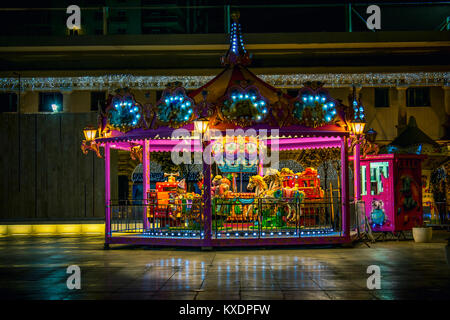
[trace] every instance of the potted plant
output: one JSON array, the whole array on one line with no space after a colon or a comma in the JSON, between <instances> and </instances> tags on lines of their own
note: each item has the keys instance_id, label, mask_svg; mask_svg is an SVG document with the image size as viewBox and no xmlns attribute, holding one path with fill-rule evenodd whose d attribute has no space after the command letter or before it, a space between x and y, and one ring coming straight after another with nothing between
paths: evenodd
<instances>
[{"instance_id":1,"label":"potted plant","mask_svg":"<svg viewBox=\"0 0 450 320\"><path fill-rule=\"evenodd\" d=\"M430 242L432 238L432 229L433 228L425 226L422 222L418 224L412 229L414 241L418 243L421 243Z\"/></svg>"}]
</instances>

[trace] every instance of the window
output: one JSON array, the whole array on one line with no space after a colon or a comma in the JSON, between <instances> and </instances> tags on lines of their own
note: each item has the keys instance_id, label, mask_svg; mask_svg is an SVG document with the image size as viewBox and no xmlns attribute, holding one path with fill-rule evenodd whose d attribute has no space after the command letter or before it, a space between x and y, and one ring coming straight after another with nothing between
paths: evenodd
<instances>
[{"instance_id":1,"label":"window","mask_svg":"<svg viewBox=\"0 0 450 320\"><path fill-rule=\"evenodd\" d=\"M15 93L0 93L0 112L17 112L17 103L18 105L17 98L17 94Z\"/></svg>"},{"instance_id":2,"label":"window","mask_svg":"<svg viewBox=\"0 0 450 320\"><path fill-rule=\"evenodd\" d=\"M103 110L105 109L106 97L106 92L104 91L95 91L91 92L91 111L97 111L99 105Z\"/></svg>"},{"instance_id":3,"label":"window","mask_svg":"<svg viewBox=\"0 0 450 320\"><path fill-rule=\"evenodd\" d=\"M427 107L431 105L430 102L430 88L428 87L415 87L411 88L408 88L406 92L407 106L410 107Z\"/></svg>"},{"instance_id":4,"label":"window","mask_svg":"<svg viewBox=\"0 0 450 320\"><path fill-rule=\"evenodd\" d=\"M378 108L389 107L389 88L375 88L375 107Z\"/></svg>"},{"instance_id":5,"label":"window","mask_svg":"<svg viewBox=\"0 0 450 320\"><path fill-rule=\"evenodd\" d=\"M382 175L386 180L389 176L388 170L389 168L389 162L372 162L374 163L370 163L370 181L371 195L377 195L381 194L384 190L383 186L383 182Z\"/></svg>"},{"instance_id":6,"label":"window","mask_svg":"<svg viewBox=\"0 0 450 320\"><path fill-rule=\"evenodd\" d=\"M61 93L57 92L40 92L39 95L39 112L55 112L55 111L59 112L63 111L63 96Z\"/></svg>"}]
</instances>

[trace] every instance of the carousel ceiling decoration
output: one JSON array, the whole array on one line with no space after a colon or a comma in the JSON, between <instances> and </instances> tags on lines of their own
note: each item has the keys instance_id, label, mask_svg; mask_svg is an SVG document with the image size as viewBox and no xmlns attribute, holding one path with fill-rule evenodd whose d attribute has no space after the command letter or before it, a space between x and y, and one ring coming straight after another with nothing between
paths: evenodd
<instances>
[{"instance_id":1,"label":"carousel ceiling decoration","mask_svg":"<svg viewBox=\"0 0 450 320\"><path fill-rule=\"evenodd\" d=\"M212 145L212 154L215 160L218 164L219 169L223 172L256 172L258 163L258 153L260 144L259 140L254 137L248 136L227 136L216 140Z\"/></svg>"},{"instance_id":2,"label":"carousel ceiling decoration","mask_svg":"<svg viewBox=\"0 0 450 320\"><path fill-rule=\"evenodd\" d=\"M21 77L21 91L50 91L59 90L70 93L75 90L114 90L119 87L127 87L139 90L164 90L168 82L181 81L187 89L196 89L214 78L214 75L198 76L169 76L165 75L147 76L140 76L128 74L112 74L100 76L65 77ZM356 82L365 87L394 87L398 85L435 86L442 86L450 84L450 72L407 72L405 73L318 73L302 74L298 73L292 74L256 74L259 78L271 85L283 88L296 88L301 87L303 83L316 80L326 83L326 87L350 87ZM0 81L0 91L13 91L19 89L19 82L17 77L2 77Z\"/></svg>"},{"instance_id":3,"label":"carousel ceiling decoration","mask_svg":"<svg viewBox=\"0 0 450 320\"><path fill-rule=\"evenodd\" d=\"M304 88L300 90L294 104L293 116L300 122L298 123L308 126L315 127L333 122L335 120L337 113L337 107L340 103L329 96L328 91L322 87L322 83L319 82L315 83L308 83Z\"/></svg>"},{"instance_id":4,"label":"carousel ceiling decoration","mask_svg":"<svg viewBox=\"0 0 450 320\"><path fill-rule=\"evenodd\" d=\"M121 97L120 93L113 97L109 106L106 111L107 115L108 121L109 126L113 129L121 131L128 131L135 128L139 127L141 120L142 108L139 103L136 102L133 95L129 93L127 93Z\"/></svg>"},{"instance_id":5,"label":"carousel ceiling decoration","mask_svg":"<svg viewBox=\"0 0 450 320\"><path fill-rule=\"evenodd\" d=\"M157 102L156 109L157 115L159 122L170 125L172 127L179 127L191 121L195 117L194 110L194 101L188 97L184 88L182 87L180 82L176 82L168 85L166 89L163 91L161 99Z\"/></svg>"}]
</instances>

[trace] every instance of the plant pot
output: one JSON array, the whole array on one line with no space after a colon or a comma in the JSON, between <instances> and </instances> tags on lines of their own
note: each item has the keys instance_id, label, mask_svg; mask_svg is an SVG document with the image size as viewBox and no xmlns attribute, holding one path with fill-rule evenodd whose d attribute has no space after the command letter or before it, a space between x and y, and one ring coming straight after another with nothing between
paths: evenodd
<instances>
[{"instance_id":1,"label":"plant pot","mask_svg":"<svg viewBox=\"0 0 450 320\"><path fill-rule=\"evenodd\" d=\"M423 243L430 242L432 238L432 228L430 227L417 227L419 228L414 228L412 229L413 233L413 237L415 242L419 243Z\"/></svg>"}]
</instances>

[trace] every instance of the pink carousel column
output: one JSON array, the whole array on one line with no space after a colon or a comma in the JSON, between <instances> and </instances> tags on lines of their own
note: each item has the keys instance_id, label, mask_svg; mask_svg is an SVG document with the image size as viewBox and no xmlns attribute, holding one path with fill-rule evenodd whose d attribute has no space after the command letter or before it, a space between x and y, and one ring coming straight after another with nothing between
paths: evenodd
<instances>
[{"instance_id":1,"label":"pink carousel column","mask_svg":"<svg viewBox=\"0 0 450 320\"><path fill-rule=\"evenodd\" d=\"M150 143L149 139L145 139L144 141L143 148L143 202L144 206L143 215L143 227L145 232L148 228L148 223L147 212L149 208L148 207L148 194L150 190Z\"/></svg>"},{"instance_id":2,"label":"pink carousel column","mask_svg":"<svg viewBox=\"0 0 450 320\"><path fill-rule=\"evenodd\" d=\"M261 153L259 153L259 157L258 170L258 175L262 176L264 175L263 168L264 155L261 151Z\"/></svg>"},{"instance_id":3,"label":"pink carousel column","mask_svg":"<svg viewBox=\"0 0 450 320\"><path fill-rule=\"evenodd\" d=\"M361 199L361 182L360 161L360 145L361 144L357 143L354 148L354 198L355 202Z\"/></svg>"},{"instance_id":4,"label":"pink carousel column","mask_svg":"<svg viewBox=\"0 0 450 320\"><path fill-rule=\"evenodd\" d=\"M108 238L111 234L111 206L110 208L111 202L111 178L110 173L111 175L110 164L110 144L106 143L104 148L105 154L104 159L105 157L105 237L107 242Z\"/></svg>"},{"instance_id":5,"label":"pink carousel column","mask_svg":"<svg viewBox=\"0 0 450 320\"><path fill-rule=\"evenodd\" d=\"M209 146L209 141L205 141L202 143L203 147L203 164L204 182L203 186L204 190L203 198L204 208L204 229L205 235L204 239L207 241L210 241L212 236L212 217L211 194L211 152Z\"/></svg>"},{"instance_id":6,"label":"pink carousel column","mask_svg":"<svg viewBox=\"0 0 450 320\"><path fill-rule=\"evenodd\" d=\"M341 140L341 190L342 212L342 229L344 237L350 237L350 223L349 200L348 193L349 189L348 168L348 141L347 137L342 137Z\"/></svg>"}]
</instances>

